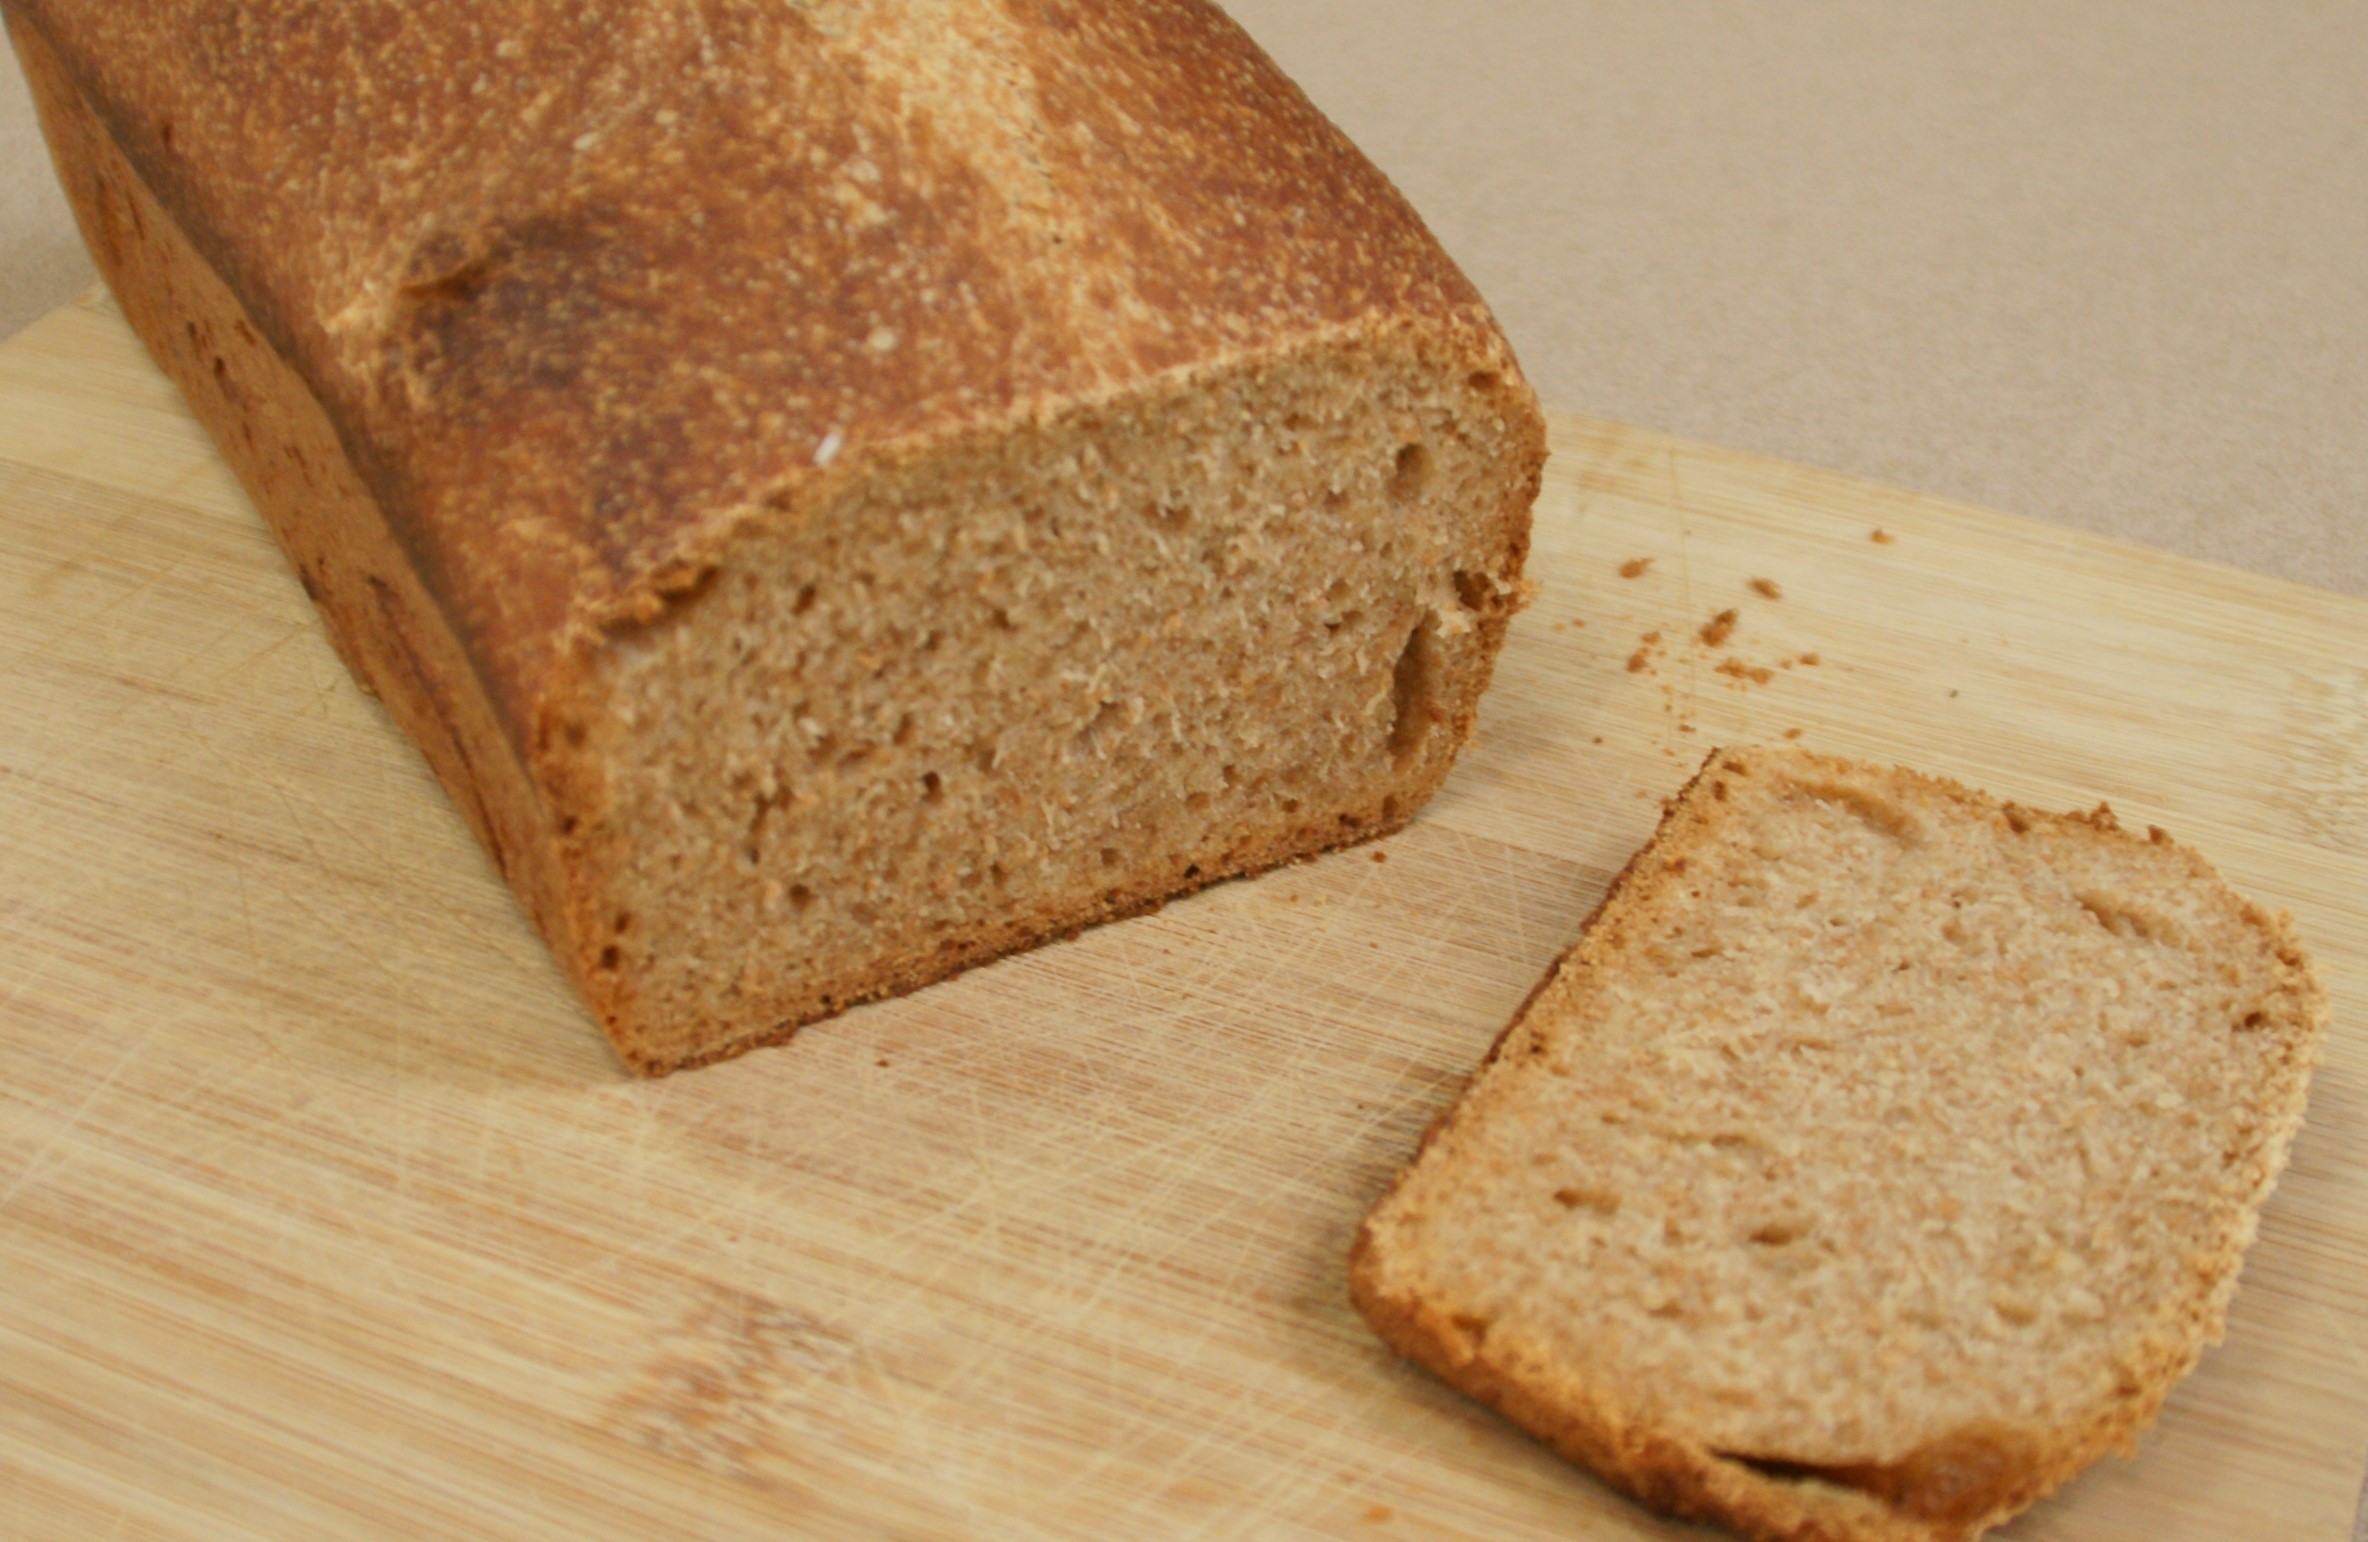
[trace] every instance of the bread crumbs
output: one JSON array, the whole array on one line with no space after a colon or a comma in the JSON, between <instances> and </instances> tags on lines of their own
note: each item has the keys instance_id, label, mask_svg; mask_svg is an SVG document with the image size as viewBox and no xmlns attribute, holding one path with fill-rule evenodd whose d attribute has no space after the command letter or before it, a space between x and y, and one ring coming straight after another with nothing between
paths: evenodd
<instances>
[{"instance_id":1,"label":"bread crumbs","mask_svg":"<svg viewBox=\"0 0 2368 1542\"><path fill-rule=\"evenodd\" d=\"M1774 601L1783 599L1780 585L1773 580L1762 577L1750 580L1749 587L1764 598Z\"/></svg>"},{"instance_id":2,"label":"bread crumbs","mask_svg":"<svg viewBox=\"0 0 2368 1542\"><path fill-rule=\"evenodd\" d=\"M1883 545L1889 545L1895 542L1896 537L1883 529L1879 528L1872 531L1870 538L1874 544Z\"/></svg>"},{"instance_id":3,"label":"bread crumbs","mask_svg":"<svg viewBox=\"0 0 2368 1542\"><path fill-rule=\"evenodd\" d=\"M1736 629L1739 621L1739 612L1733 608L1721 612L1700 630L1700 640L1705 646L1714 647L1723 645Z\"/></svg>"},{"instance_id":4,"label":"bread crumbs","mask_svg":"<svg viewBox=\"0 0 2368 1542\"><path fill-rule=\"evenodd\" d=\"M1635 558L1622 563L1618 571L1622 579L1635 579L1644 575L1652 566L1655 559L1649 558Z\"/></svg>"},{"instance_id":5,"label":"bread crumbs","mask_svg":"<svg viewBox=\"0 0 2368 1542\"><path fill-rule=\"evenodd\" d=\"M1718 673L1764 685L1772 681L1773 673L1769 668L1748 664L1736 657L1730 656L1717 667Z\"/></svg>"},{"instance_id":6,"label":"bread crumbs","mask_svg":"<svg viewBox=\"0 0 2368 1542\"><path fill-rule=\"evenodd\" d=\"M1642 673L1647 669L1649 660L1647 649L1639 648L1627 659L1626 670L1631 673Z\"/></svg>"}]
</instances>

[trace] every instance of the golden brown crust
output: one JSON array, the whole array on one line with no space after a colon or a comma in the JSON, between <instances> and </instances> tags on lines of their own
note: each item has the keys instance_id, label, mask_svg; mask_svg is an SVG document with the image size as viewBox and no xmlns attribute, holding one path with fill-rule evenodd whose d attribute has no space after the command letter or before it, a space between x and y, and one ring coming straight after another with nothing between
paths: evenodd
<instances>
[{"instance_id":1,"label":"golden brown crust","mask_svg":"<svg viewBox=\"0 0 2368 1542\"><path fill-rule=\"evenodd\" d=\"M2247 901L2242 913L2270 942L2280 977L2261 1010L2289 1020L2273 1027L2290 1050L2263 1097L2270 1119L2242 1219L2212 1256L2192 1259L2194 1288L2165 1307L2115 1364L2116 1392L2070 1426L2043 1433L1974 1430L1945 1449L1920 1451L1892 1466L1817 1467L1743 1459L1634 1416L1619 1405L1617 1389L1585 1383L1543 1348L1509 1341L1489 1325L1393 1280L1375 1228L1402 1189L1472 1106L1480 1079L1428 1126L1415 1155L1360 1227L1349 1264L1350 1292L1359 1311L1388 1345L1654 1508L1688 1518L1717 1521L1762 1542L1964 1542L2035 1502L2108 1451L2127 1451L2207 1345L2218 1340L2259 1206L2273 1185L2303 1116L2302 1094L2323 1033L2328 1005L2286 917ZM1682 865L1696 830L1711 814L1697 795L1707 777L1748 771L1753 751L1713 750L1686 789L1668 802L1653 836L1623 869L1582 930L1494 1042L1482 1070L1514 1076L1539 1001L1557 976L1618 946L1638 873ZM2085 813L2048 814L1997 801L1947 779L1893 770L1921 795L1947 800L2020 834L2044 823L2106 841L2142 841L2177 852L2195 881L2226 889L2209 862L2156 827L2139 837L2122 831L2107 805ZM1767 751L1791 766L1848 774L1851 763L1791 750Z\"/></svg>"}]
</instances>

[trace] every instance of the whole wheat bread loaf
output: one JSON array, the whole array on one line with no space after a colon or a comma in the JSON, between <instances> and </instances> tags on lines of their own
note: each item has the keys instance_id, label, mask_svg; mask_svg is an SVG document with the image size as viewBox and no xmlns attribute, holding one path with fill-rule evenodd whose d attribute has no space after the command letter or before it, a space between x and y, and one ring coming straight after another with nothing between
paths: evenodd
<instances>
[{"instance_id":1,"label":"whole wheat bread loaf","mask_svg":"<svg viewBox=\"0 0 2368 1542\"><path fill-rule=\"evenodd\" d=\"M2003 1520L2151 1421L2172 1385L2218 1335L2246 1245L2300 1123L2325 1002L2286 920L2240 898L2197 856L2160 833L2126 834L2109 814L2038 814L1937 779L1785 749L1714 753L1360 1233L1351 1268L1356 1303L1388 1343L1652 1505L1768 1539L1963 1539Z\"/></svg>"},{"instance_id":2,"label":"whole wheat bread loaf","mask_svg":"<svg viewBox=\"0 0 2368 1542\"><path fill-rule=\"evenodd\" d=\"M822 1015L1219 879L1400 825L1433 792L1465 737L1517 598L1544 437L1532 395L1484 306L1400 196L1206 0L751 3L747 0L149 0L4 0L65 186L123 311L193 404L286 547L346 661L421 747L630 1065L653 1073L738 1052Z\"/></svg>"}]
</instances>

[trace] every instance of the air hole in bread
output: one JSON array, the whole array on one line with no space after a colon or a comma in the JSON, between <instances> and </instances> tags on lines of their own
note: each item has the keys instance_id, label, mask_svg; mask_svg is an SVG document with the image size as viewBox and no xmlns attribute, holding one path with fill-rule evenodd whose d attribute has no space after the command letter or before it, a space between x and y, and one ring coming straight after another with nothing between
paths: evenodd
<instances>
[{"instance_id":1,"label":"air hole in bread","mask_svg":"<svg viewBox=\"0 0 2368 1542\"><path fill-rule=\"evenodd\" d=\"M1123 725L1125 710L1117 701L1103 701L1094 715L1075 735L1071 747L1073 754L1088 758L1107 754L1109 741Z\"/></svg>"},{"instance_id":2,"label":"air hole in bread","mask_svg":"<svg viewBox=\"0 0 2368 1542\"><path fill-rule=\"evenodd\" d=\"M1756 1245L1771 1247L1787 1246L1807 1236L1812 1229L1811 1222L1794 1218L1785 1218L1764 1223L1749 1233L1749 1241Z\"/></svg>"},{"instance_id":3,"label":"air hole in bread","mask_svg":"<svg viewBox=\"0 0 2368 1542\"><path fill-rule=\"evenodd\" d=\"M787 897L792 907L798 911L807 911L815 902L815 895L809 887L803 884L794 885L788 890Z\"/></svg>"},{"instance_id":4,"label":"air hole in bread","mask_svg":"<svg viewBox=\"0 0 2368 1542\"><path fill-rule=\"evenodd\" d=\"M1493 605L1497 591L1494 584L1484 573L1458 568L1453 574L1453 585L1460 602L1466 609L1483 613Z\"/></svg>"},{"instance_id":5,"label":"air hole in bread","mask_svg":"<svg viewBox=\"0 0 2368 1542\"><path fill-rule=\"evenodd\" d=\"M924 772L920 779L924 802L933 803L940 801L943 796L943 784L941 775L935 771Z\"/></svg>"},{"instance_id":6,"label":"air hole in bread","mask_svg":"<svg viewBox=\"0 0 2368 1542\"><path fill-rule=\"evenodd\" d=\"M1407 444L1397 452L1390 487L1391 496L1398 501L1408 501L1418 496L1428 483L1431 472L1431 455L1422 444Z\"/></svg>"},{"instance_id":7,"label":"air hole in bread","mask_svg":"<svg viewBox=\"0 0 2368 1542\"><path fill-rule=\"evenodd\" d=\"M1435 697L1439 684L1435 619L1427 617L1410 632L1393 672L1393 719L1389 743L1394 760L1402 767L1419 752L1437 714Z\"/></svg>"},{"instance_id":8,"label":"air hole in bread","mask_svg":"<svg viewBox=\"0 0 2368 1542\"><path fill-rule=\"evenodd\" d=\"M1604 1189L1578 1186L1559 1188L1552 1197L1565 1209L1574 1210L1585 1209L1604 1216L1616 1214L1622 1206L1620 1194Z\"/></svg>"},{"instance_id":9,"label":"air hole in bread","mask_svg":"<svg viewBox=\"0 0 2368 1542\"><path fill-rule=\"evenodd\" d=\"M1849 815L1880 835L1903 844L1913 844L1918 834L1915 818L1898 804L1867 789L1844 782L1804 782L1798 784L1802 793Z\"/></svg>"},{"instance_id":10,"label":"air hole in bread","mask_svg":"<svg viewBox=\"0 0 2368 1542\"><path fill-rule=\"evenodd\" d=\"M2118 937L2143 941L2166 947L2182 946L2183 940L2176 926L2166 918L2156 915L2115 896L2098 891L2082 891L2075 896L2082 908L2104 928Z\"/></svg>"}]
</instances>

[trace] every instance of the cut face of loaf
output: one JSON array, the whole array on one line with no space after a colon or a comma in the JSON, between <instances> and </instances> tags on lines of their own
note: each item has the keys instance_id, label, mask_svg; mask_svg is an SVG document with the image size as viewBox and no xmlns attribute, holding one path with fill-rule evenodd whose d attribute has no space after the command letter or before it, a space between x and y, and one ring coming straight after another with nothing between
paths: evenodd
<instances>
[{"instance_id":1,"label":"cut face of loaf","mask_svg":"<svg viewBox=\"0 0 2368 1542\"><path fill-rule=\"evenodd\" d=\"M1999 1522L2144 1426L2222 1323L2244 1250L2300 1120L2326 1006L2285 920L2249 904L2184 847L2119 831L2109 815L2039 815L1934 779L1790 751L1714 754L1361 1233L1351 1273L1359 1307L1390 1344L1652 1504L1768 1538L1959 1540Z\"/></svg>"},{"instance_id":2,"label":"cut face of loaf","mask_svg":"<svg viewBox=\"0 0 2368 1542\"><path fill-rule=\"evenodd\" d=\"M1222 878L1397 827L1432 793L1466 737L1519 588L1530 430L1499 379L1452 370L1411 337L1304 349L876 467L825 485L798 507L754 513L656 621L618 631L597 663L582 722L588 816L577 837L607 925L596 986L631 1058L659 1066L708 1057L864 999Z\"/></svg>"},{"instance_id":3,"label":"cut face of loaf","mask_svg":"<svg viewBox=\"0 0 2368 1542\"><path fill-rule=\"evenodd\" d=\"M1535 402L1489 312L1397 192L1208 0L688 5L662 0L321 0L295 16L265 0L0 0L82 229L127 318L207 426L287 551L344 659L420 747L630 1066L659 1073L784 1037L801 1023L1217 880L1397 826L1435 789L1465 738L1519 588L1545 436Z\"/></svg>"}]
</instances>

